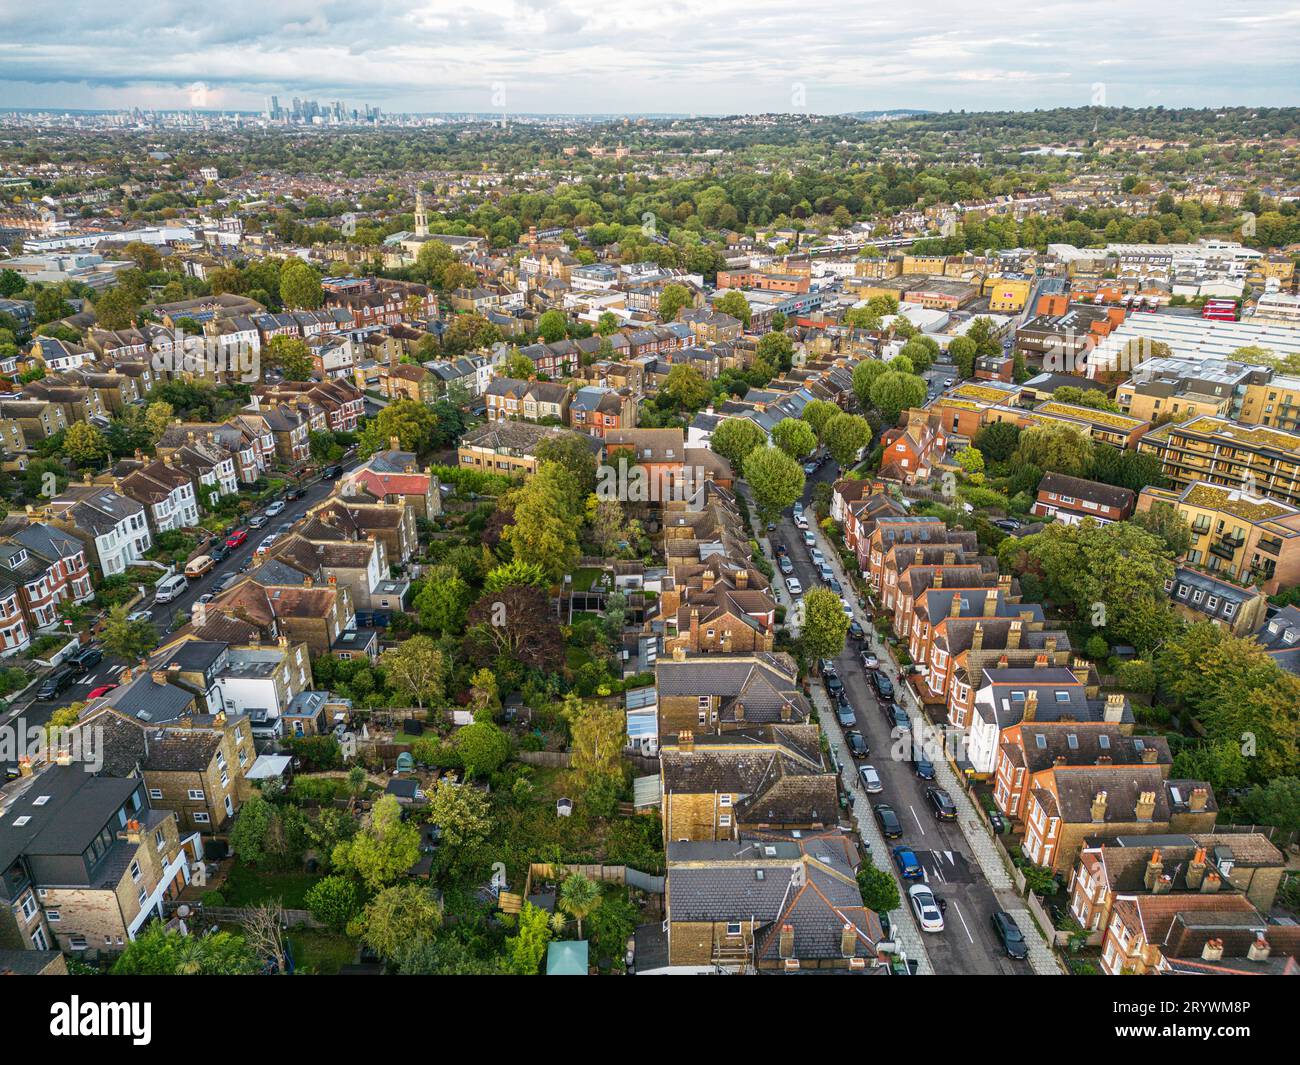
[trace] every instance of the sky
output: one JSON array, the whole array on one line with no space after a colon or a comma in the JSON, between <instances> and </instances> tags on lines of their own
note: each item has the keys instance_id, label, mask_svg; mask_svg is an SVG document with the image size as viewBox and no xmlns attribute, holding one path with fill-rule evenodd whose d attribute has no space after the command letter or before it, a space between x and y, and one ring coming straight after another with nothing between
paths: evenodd
<instances>
[{"instance_id":1,"label":"sky","mask_svg":"<svg viewBox=\"0 0 1300 1065\"><path fill-rule=\"evenodd\" d=\"M59 0L55 9L32 0L0 0L0 107L264 109L268 95L333 100L403 112L721 114L802 111L823 113L900 108L991 110L1087 105L1192 107L1300 105L1300 0L1067 1L1032 4L1022 0L879 5L849 0L527 0L198 0Z\"/></svg>"}]
</instances>

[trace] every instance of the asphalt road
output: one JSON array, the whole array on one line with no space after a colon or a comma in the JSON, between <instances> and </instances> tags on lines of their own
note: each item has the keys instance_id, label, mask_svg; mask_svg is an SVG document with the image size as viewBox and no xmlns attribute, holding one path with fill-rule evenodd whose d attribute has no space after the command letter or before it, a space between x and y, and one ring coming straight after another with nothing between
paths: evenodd
<instances>
[{"instance_id":1,"label":"asphalt road","mask_svg":"<svg viewBox=\"0 0 1300 1065\"><path fill-rule=\"evenodd\" d=\"M161 637L183 625L199 596L211 591L221 576L238 573L240 567L251 562L254 553L263 540L288 522L296 522L306 515L307 509L329 496L336 481L317 481L306 486L306 496L287 504L285 510L259 529L249 529L248 519L265 511L265 507L244 516L239 526L248 532L248 539L204 576L192 581L184 593L168 603L156 604L149 600L134 609L147 609ZM38 727L47 723L55 710L86 699L92 689L105 685L116 684L121 673L129 663L106 653L102 661L66 688L53 700L36 700L29 696L13 705L0 719L1 729L21 718L26 728ZM355 457L341 463L346 471L359 463ZM0 761L0 771L7 767L7 763ZM183 613L186 619L178 619L178 613Z\"/></svg>"},{"instance_id":2,"label":"asphalt road","mask_svg":"<svg viewBox=\"0 0 1300 1065\"><path fill-rule=\"evenodd\" d=\"M892 724L884 715L860 657L861 646L850 637L844 653L835 662L854 710L858 728L870 747L870 755L859 763L874 765L881 779L884 791L868 797L871 803L890 803L903 823L904 837L890 844L910 846L925 870L925 881L937 897L947 901L944 932L925 934L926 947L937 974L1030 974L1028 963L1007 959L991 928L990 917L1000 904L981 872L958 823L936 820L925 793L930 784L917 778L910 763L902 759L902 744L893 734ZM822 586L801 535L788 512L768 536L773 546L785 544L804 591ZM833 464L828 462L809 482L804 501L807 507L815 483L835 478ZM897 874L891 854L875 855L876 865L887 865ZM904 906L909 904L905 892L911 882L900 881ZM813 677L813 684L823 683L820 676Z\"/></svg>"}]
</instances>

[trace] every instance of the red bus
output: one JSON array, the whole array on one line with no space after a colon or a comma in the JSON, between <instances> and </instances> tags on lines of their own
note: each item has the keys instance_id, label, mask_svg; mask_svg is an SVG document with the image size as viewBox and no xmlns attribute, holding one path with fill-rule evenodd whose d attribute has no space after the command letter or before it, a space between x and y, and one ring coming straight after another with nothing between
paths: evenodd
<instances>
[{"instance_id":1,"label":"red bus","mask_svg":"<svg viewBox=\"0 0 1300 1065\"><path fill-rule=\"evenodd\" d=\"M1238 321L1238 304L1236 300L1222 299L1209 299L1204 305L1202 311L1202 319L1225 321Z\"/></svg>"}]
</instances>

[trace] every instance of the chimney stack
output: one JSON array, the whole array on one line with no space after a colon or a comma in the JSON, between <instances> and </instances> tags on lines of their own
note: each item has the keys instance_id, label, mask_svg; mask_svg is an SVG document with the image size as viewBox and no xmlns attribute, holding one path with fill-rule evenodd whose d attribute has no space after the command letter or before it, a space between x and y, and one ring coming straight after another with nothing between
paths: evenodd
<instances>
[{"instance_id":1,"label":"chimney stack","mask_svg":"<svg viewBox=\"0 0 1300 1065\"><path fill-rule=\"evenodd\" d=\"M1163 873L1164 868L1159 848L1154 850L1147 864L1144 879L1146 890L1153 891L1156 883Z\"/></svg>"},{"instance_id":2,"label":"chimney stack","mask_svg":"<svg viewBox=\"0 0 1300 1065\"><path fill-rule=\"evenodd\" d=\"M1189 807L1192 812L1202 812L1206 810L1208 801L1208 789L1205 787L1197 787L1192 790L1189 801Z\"/></svg>"},{"instance_id":3,"label":"chimney stack","mask_svg":"<svg viewBox=\"0 0 1300 1065\"><path fill-rule=\"evenodd\" d=\"M1215 962L1222 960L1224 947L1221 939L1213 938L1206 941L1203 947L1201 955L1202 960L1206 961Z\"/></svg>"},{"instance_id":4,"label":"chimney stack","mask_svg":"<svg viewBox=\"0 0 1300 1065\"><path fill-rule=\"evenodd\" d=\"M1096 794L1091 805L1091 819L1093 823L1099 823L1104 822L1105 818L1107 801L1107 794L1105 790L1099 790Z\"/></svg>"},{"instance_id":5,"label":"chimney stack","mask_svg":"<svg viewBox=\"0 0 1300 1065\"><path fill-rule=\"evenodd\" d=\"M855 926L850 922L846 921L841 932L841 955L846 958L853 957L856 951L857 939L857 931Z\"/></svg>"},{"instance_id":6,"label":"chimney stack","mask_svg":"<svg viewBox=\"0 0 1300 1065\"><path fill-rule=\"evenodd\" d=\"M1188 865L1185 878L1188 890L1200 890L1206 873L1206 851L1204 847L1198 847Z\"/></svg>"},{"instance_id":7,"label":"chimney stack","mask_svg":"<svg viewBox=\"0 0 1300 1065\"><path fill-rule=\"evenodd\" d=\"M955 592L951 596L949 616L954 618L959 616L962 608L962 598L959 593Z\"/></svg>"},{"instance_id":8,"label":"chimney stack","mask_svg":"<svg viewBox=\"0 0 1300 1065\"><path fill-rule=\"evenodd\" d=\"M1125 696L1121 693L1109 693L1106 697L1103 715L1103 722L1111 724L1117 724L1122 723L1125 705Z\"/></svg>"},{"instance_id":9,"label":"chimney stack","mask_svg":"<svg viewBox=\"0 0 1300 1065\"><path fill-rule=\"evenodd\" d=\"M934 588L938 589L943 587L944 574L942 569L936 569L934 573L934 579L933 584Z\"/></svg>"},{"instance_id":10,"label":"chimney stack","mask_svg":"<svg viewBox=\"0 0 1300 1065\"><path fill-rule=\"evenodd\" d=\"M151 678L154 684L161 686L166 684L168 679L166 670L155 670L151 672Z\"/></svg>"},{"instance_id":11,"label":"chimney stack","mask_svg":"<svg viewBox=\"0 0 1300 1065\"><path fill-rule=\"evenodd\" d=\"M1271 949L1265 935L1261 930L1256 933L1256 939L1248 949L1247 956L1248 960L1257 962L1267 960L1270 954Z\"/></svg>"},{"instance_id":12,"label":"chimney stack","mask_svg":"<svg viewBox=\"0 0 1300 1065\"><path fill-rule=\"evenodd\" d=\"M1026 722L1033 722L1036 718L1038 702L1038 694L1036 690L1029 690L1026 694L1022 720Z\"/></svg>"},{"instance_id":13,"label":"chimney stack","mask_svg":"<svg viewBox=\"0 0 1300 1065\"><path fill-rule=\"evenodd\" d=\"M993 594L992 590L986 590L984 598L982 612L984 617L992 617L996 616L999 599L997 595Z\"/></svg>"},{"instance_id":14,"label":"chimney stack","mask_svg":"<svg viewBox=\"0 0 1300 1065\"><path fill-rule=\"evenodd\" d=\"M971 646L971 651L980 651L982 647L984 632L982 622L977 622L972 633Z\"/></svg>"},{"instance_id":15,"label":"chimney stack","mask_svg":"<svg viewBox=\"0 0 1300 1065\"><path fill-rule=\"evenodd\" d=\"M1035 658L1034 663L1034 669L1045 669L1049 664L1048 655L1039 653Z\"/></svg>"},{"instance_id":16,"label":"chimney stack","mask_svg":"<svg viewBox=\"0 0 1300 1065\"><path fill-rule=\"evenodd\" d=\"M1151 821L1153 817L1157 794L1153 791L1146 791L1139 794L1135 807L1135 820L1142 822Z\"/></svg>"},{"instance_id":17,"label":"chimney stack","mask_svg":"<svg viewBox=\"0 0 1300 1065\"><path fill-rule=\"evenodd\" d=\"M1010 622L1007 638L1006 645L1008 649L1019 649L1020 645L1022 629L1022 622L1018 619Z\"/></svg>"},{"instance_id":18,"label":"chimney stack","mask_svg":"<svg viewBox=\"0 0 1300 1065\"><path fill-rule=\"evenodd\" d=\"M1158 752L1154 747L1144 746L1141 756L1141 760L1142 764L1156 764L1158 759Z\"/></svg>"},{"instance_id":19,"label":"chimney stack","mask_svg":"<svg viewBox=\"0 0 1300 1065\"><path fill-rule=\"evenodd\" d=\"M1217 893L1220 889L1222 885L1222 880L1219 874L1214 871L1208 871L1205 875L1200 887L1201 893Z\"/></svg>"},{"instance_id":20,"label":"chimney stack","mask_svg":"<svg viewBox=\"0 0 1300 1065\"><path fill-rule=\"evenodd\" d=\"M694 752L694 738L693 731L688 729L679 731L678 738L678 751L685 754L690 754Z\"/></svg>"},{"instance_id":21,"label":"chimney stack","mask_svg":"<svg viewBox=\"0 0 1300 1065\"><path fill-rule=\"evenodd\" d=\"M790 959L794 957L794 930L791 924L783 924L780 929L779 938L779 954L782 959Z\"/></svg>"}]
</instances>

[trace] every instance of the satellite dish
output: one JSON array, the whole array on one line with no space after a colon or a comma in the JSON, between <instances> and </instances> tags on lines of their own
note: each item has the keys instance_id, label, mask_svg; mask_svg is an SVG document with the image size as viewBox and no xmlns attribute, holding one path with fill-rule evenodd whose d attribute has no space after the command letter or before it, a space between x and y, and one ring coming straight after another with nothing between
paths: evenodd
<instances>
[{"instance_id":1,"label":"satellite dish","mask_svg":"<svg viewBox=\"0 0 1300 1065\"><path fill-rule=\"evenodd\" d=\"M188 904L183 903L178 906L176 913L178 917L185 918L190 917L191 910Z\"/></svg>"}]
</instances>

